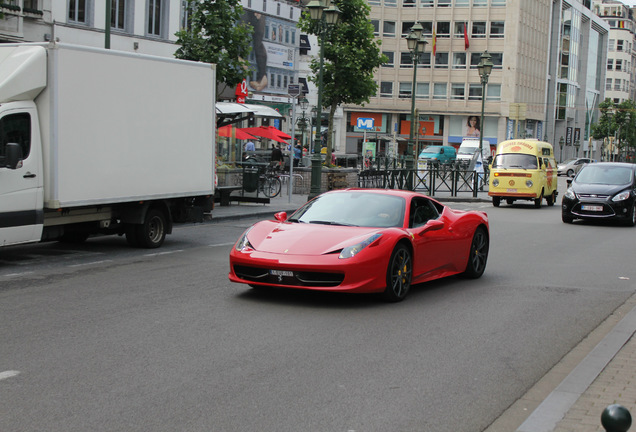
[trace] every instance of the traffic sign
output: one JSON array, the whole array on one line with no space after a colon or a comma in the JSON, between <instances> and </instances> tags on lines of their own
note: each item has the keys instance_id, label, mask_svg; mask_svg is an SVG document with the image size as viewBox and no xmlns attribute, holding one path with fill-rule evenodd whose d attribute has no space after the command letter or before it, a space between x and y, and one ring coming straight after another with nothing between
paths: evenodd
<instances>
[{"instance_id":1,"label":"traffic sign","mask_svg":"<svg viewBox=\"0 0 636 432\"><path fill-rule=\"evenodd\" d=\"M372 118L358 118L357 121L357 128L362 129L369 130L373 130L374 128L374 119Z\"/></svg>"}]
</instances>

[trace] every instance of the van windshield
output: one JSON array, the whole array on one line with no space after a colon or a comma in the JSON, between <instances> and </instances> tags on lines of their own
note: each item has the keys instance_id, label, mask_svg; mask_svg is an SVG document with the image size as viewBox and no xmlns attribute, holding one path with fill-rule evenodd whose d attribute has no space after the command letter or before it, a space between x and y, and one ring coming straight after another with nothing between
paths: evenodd
<instances>
[{"instance_id":1,"label":"van windshield","mask_svg":"<svg viewBox=\"0 0 636 432\"><path fill-rule=\"evenodd\" d=\"M499 154L496 155L492 165L493 168L500 168L505 169L512 168L533 169L537 169L537 160L536 156L525 154Z\"/></svg>"},{"instance_id":2,"label":"van windshield","mask_svg":"<svg viewBox=\"0 0 636 432\"><path fill-rule=\"evenodd\" d=\"M463 155L471 155L471 156L477 151L479 147L478 146L474 147L464 146L460 146L459 151L458 149L458 154Z\"/></svg>"},{"instance_id":3,"label":"van windshield","mask_svg":"<svg viewBox=\"0 0 636 432\"><path fill-rule=\"evenodd\" d=\"M431 153L435 154L440 153L441 147L439 146L428 146L430 147L425 147L422 151L422 153Z\"/></svg>"}]
</instances>

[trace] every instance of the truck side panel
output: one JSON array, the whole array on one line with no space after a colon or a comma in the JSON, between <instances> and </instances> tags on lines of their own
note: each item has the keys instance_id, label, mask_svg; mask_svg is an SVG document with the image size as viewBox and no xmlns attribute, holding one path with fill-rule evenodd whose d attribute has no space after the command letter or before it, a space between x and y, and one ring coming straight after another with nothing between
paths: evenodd
<instances>
[{"instance_id":1,"label":"truck side panel","mask_svg":"<svg viewBox=\"0 0 636 432\"><path fill-rule=\"evenodd\" d=\"M41 119L45 178L44 207L56 208L213 194L214 164L214 141L215 71L213 66L169 59L58 44L48 50L48 86L36 100Z\"/></svg>"}]
</instances>

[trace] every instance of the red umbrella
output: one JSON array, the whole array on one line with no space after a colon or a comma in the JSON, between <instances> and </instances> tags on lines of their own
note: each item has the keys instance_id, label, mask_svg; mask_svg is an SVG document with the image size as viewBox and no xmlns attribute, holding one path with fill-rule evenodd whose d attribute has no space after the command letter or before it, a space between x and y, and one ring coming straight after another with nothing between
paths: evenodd
<instances>
[{"instance_id":1,"label":"red umbrella","mask_svg":"<svg viewBox=\"0 0 636 432\"><path fill-rule=\"evenodd\" d=\"M234 133L236 139L244 140L249 139L255 139L255 137L244 131L238 128L233 128L230 124L222 127L218 128L218 132L219 136L228 137L232 137Z\"/></svg>"},{"instance_id":2,"label":"red umbrella","mask_svg":"<svg viewBox=\"0 0 636 432\"><path fill-rule=\"evenodd\" d=\"M274 141L283 142L287 139L291 139L291 136L279 130L272 126L258 126L260 127L243 128L242 130L250 134L261 137L276 140Z\"/></svg>"}]
</instances>

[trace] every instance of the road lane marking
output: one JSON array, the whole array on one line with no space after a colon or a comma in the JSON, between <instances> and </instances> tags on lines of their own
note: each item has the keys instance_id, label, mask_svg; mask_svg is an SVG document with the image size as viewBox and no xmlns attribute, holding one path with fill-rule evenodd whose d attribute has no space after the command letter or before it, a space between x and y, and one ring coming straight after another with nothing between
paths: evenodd
<instances>
[{"instance_id":1,"label":"road lane marking","mask_svg":"<svg viewBox=\"0 0 636 432\"><path fill-rule=\"evenodd\" d=\"M175 253L180 253L185 251L183 250L175 250L173 251L158 252L156 253L144 254L144 256L149 257L153 257L163 255L167 255Z\"/></svg>"},{"instance_id":2,"label":"road lane marking","mask_svg":"<svg viewBox=\"0 0 636 432\"><path fill-rule=\"evenodd\" d=\"M20 372L18 371L9 370L11 371L0 372L0 380L2 380L14 377L20 374Z\"/></svg>"},{"instance_id":3,"label":"road lane marking","mask_svg":"<svg viewBox=\"0 0 636 432\"><path fill-rule=\"evenodd\" d=\"M221 247L232 246L236 243L234 242L230 243L228 243L212 244L208 245L208 247Z\"/></svg>"},{"instance_id":4,"label":"road lane marking","mask_svg":"<svg viewBox=\"0 0 636 432\"><path fill-rule=\"evenodd\" d=\"M86 263L74 264L67 266L70 267L76 267L87 266L91 265L102 264L112 262L112 260L103 260L99 261L95 261Z\"/></svg>"}]
</instances>

